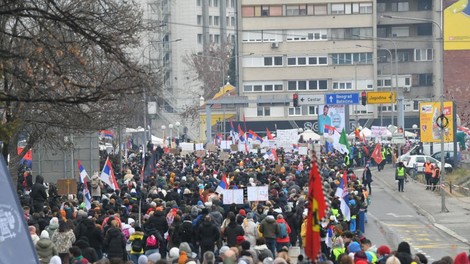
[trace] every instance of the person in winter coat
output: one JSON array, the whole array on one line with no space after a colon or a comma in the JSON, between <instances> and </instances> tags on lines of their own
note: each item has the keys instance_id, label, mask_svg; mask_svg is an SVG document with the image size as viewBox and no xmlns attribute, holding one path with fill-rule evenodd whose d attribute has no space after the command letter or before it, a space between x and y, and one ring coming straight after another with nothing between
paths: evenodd
<instances>
[{"instance_id":1,"label":"person in winter coat","mask_svg":"<svg viewBox=\"0 0 470 264\"><path fill-rule=\"evenodd\" d=\"M93 263L99 260L98 256L94 248L92 247L90 247L87 237L83 236L81 239L76 241L74 245L80 248L82 253L82 256L88 260L89 262Z\"/></svg>"},{"instance_id":2,"label":"person in winter coat","mask_svg":"<svg viewBox=\"0 0 470 264\"><path fill-rule=\"evenodd\" d=\"M291 229L291 233L289 233L290 243L293 246L295 246L298 240L300 229L300 220L295 210L292 210L292 209L289 205L285 207L285 219L287 223Z\"/></svg>"},{"instance_id":3,"label":"person in winter coat","mask_svg":"<svg viewBox=\"0 0 470 264\"><path fill-rule=\"evenodd\" d=\"M279 227L273 215L269 215L265 217L265 218L260 224L259 230L262 234L266 241L267 246L271 251L274 256L276 255L276 240L278 236L279 232Z\"/></svg>"},{"instance_id":4,"label":"person in winter coat","mask_svg":"<svg viewBox=\"0 0 470 264\"><path fill-rule=\"evenodd\" d=\"M235 220L235 216L231 215L230 222L226 228L225 228L223 236L226 240L227 242L227 246L232 247L238 246L237 245L237 240L239 236L244 236L244 230L241 225L238 224Z\"/></svg>"},{"instance_id":5,"label":"person in winter coat","mask_svg":"<svg viewBox=\"0 0 470 264\"><path fill-rule=\"evenodd\" d=\"M187 216L184 216L184 220L180 228L180 236L181 242L187 242L191 247L194 251L195 247L194 245L195 237L194 231L190 217L190 216L185 215Z\"/></svg>"},{"instance_id":6,"label":"person in winter coat","mask_svg":"<svg viewBox=\"0 0 470 264\"><path fill-rule=\"evenodd\" d=\"M179 216L177 213L174 217L173 222L169 228L169 236L170 238L168 248L178 247L181 242L181 236L180 231L182 223L180 214Z\"/></svg>"},{"instance_id":7,"label":"person in winter coat","mask_svg":"<svg viewBox=\"0 0 470 264\"><path fill-rule=\"evenodd\" d=\"M50 239L49 234L45 229L41 233L39 241L37 242L35 247L36 249L37 254L41 264L49 264L50 259L54 256L58 254L57 250L54 244Z\"/></svg>"},{"instance_id":8,"label":"person in winter coat","mask_svg":"<svg viewBox=\"0 0 470 264\"><path fill-rule=\"evenodd\" d=\"M59 225L59 219L56 217L52 217L50 221L49 220L49 224L45 229L48 233L49 234L49 238L51 238L55 231L58 229Z\"/></svg>"},{"instance_id":9,"label":"person in winter coat","mask_svg":"<svg viewBox=\"0 0 470 264\"><path fill-rule=\"evenodd\" d=\"M278 223L279 231L276 241L276 246L277 252L280 252L281 250L284 246L289 247L290 243L290 238L289 236L291 232L291 228L290 227L284 218L282 214L278 214L276 222ZM284 230L281 229L286 229ZM284 232L285 234L282 233Z\"/></svg>"},{"instance_id":10,"label":"person in winter coat","mask_svg":"<svg viewBox=\"0 0 470 264\"><path fill-rule=\"evenodd\" d=\"M55 246L60 257L62 261L62 263L69 263L70 256L69 255L69 248L72 247L72 246L76 239L73 231L69 223L67 222L61 222L60 221L58 230L54 233L51 239Z\"/></svg>"},{"instance_id":11,"label":"person in winter coat","mask_svg":"<svg viewBox=\"0 0 470 264\"><path fill-rule=\"evenodd\" d=\"M139 225L135 227L135 232L129 236L129 241L131 244L130 257L132 261L136 264L138 263L138 258L139 260L140 255L144 254L145 241L144 240L144 233Z\"/></svg>"},{"instance_id":12,"label":"person in winter coat","mask_svg":"<svg viewBox=\"0 0 470 264\"><path fill-rule=\"evenodd\" d=\"M364 187L368 187L369 193L370 196L372 194L371 189L371 184L373 180L372 179L372 174L371 172L368 164L367 163L363 172L363 175L362 182L364 186Z\"/></svg>"},{"instance_id":13,"label":"person in winter coat","mask_svg":"<svg viewBox=\"0 0 470 264\"><path fill-rule=\"evenodd\" d=\"M117 220L112 220L112 227L108 229L104 239L103 246L104 251L107 253L108 259L117 258L124 260L127 260L126 243L124 236L120 230L120 226Z\"/></svg>"},{"instance_id":14,"label":"person in winter coat","mask_svg":"<svg viewBox=\"0 0 470 264\"><path fill-rule=\"evenodd\" d=\"M203 221L200 225L197 231L197 242L199 243L200 249L200 256L201 256L207 251L214 251L214 247L220 236L219 230L212 222L211 216L210 215L206 215Z\"/></svg>"},{"instance_id":15,"label":"person in winter coat","mask_svg":"<svg viewBox=\"0 0 470 264\"><path fill-rule=\"evenodd\" d=\"M247 216L242 225L245 234L244 236L245 240L249 242L250 244L250 248L252 249L255 247L256 243L256 238L258 238L258 224L254 222L254 218L253 220L254 214L251 212L247 214Z\"/></svg>"},{"instance_id":16,"label":"person in winter coat","mask_svg":"<svg viewBox=\"0 0 470 264\"><path fill-rule=\"evenodd\" d=\"M86 230L83 236L87 238L90 247L94 248L98 257L98 259L101 259L103 254L102 250L103 240L103 233L102 233L100 228L96 226L95 221L91 219L87 219L83 221L85 226L86 226Z\"/></svg>"},{"instance_id":17,"label":"person in winter coat","mask_svg":"<svg viewBox=\"0 0 470 264\"><path fill-rule=\"evenodd\" d=\"M154 228L156 228L160 233L161 234L165 234L168 230L168 223L166 219L166 217L160 206L153 214L154 215L150 216L148 220L145 224L146 225L152 223Z\"/></svg>"},{"instance_id":18,"label":"person in winter coat","mask_svg":"<svg viewBox=\"0 0 470 264\"><path fill-rule=\"evenodd\" d=\"M31 197L33 201L33 212L38 212L36 213L42 212L43 208L44 208L44 204L47 199L46 187L44 185L44 180L43 176L37 174L35 184L32 186Z\"/></svg>"}]
</instances>

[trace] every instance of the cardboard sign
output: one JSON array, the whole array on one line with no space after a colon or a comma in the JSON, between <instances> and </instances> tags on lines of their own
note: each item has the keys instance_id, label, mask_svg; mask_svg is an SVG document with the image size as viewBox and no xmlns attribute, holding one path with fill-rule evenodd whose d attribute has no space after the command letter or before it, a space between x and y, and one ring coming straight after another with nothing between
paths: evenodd
<instances>
[{"instance_id":1,"label":"cardboard sign","mask_svg":"<svg viewBox=\"0 0 470 264\"><path fill-rule=\"evenodd\" d=\"M252 144L252 148L255 149L260 149L260 144Z\"/></svg>"},{"instance_id":2,"label":"cardboard sign","mask_svg":"<svg viewBox=\"0 0 470 264\"><path fill-rule=\"evenodd\" d=\"M231 151L237 152L238 150L238 145L233 144L231 145L230 146Z\"/></svg>"},{"instance_id":3,"label":"cardboard sign","mask_svg":"<svg viewBox=\"0 0 470 264\"><path fill-rule=\"evenodd\" d=\"M77 195L77 180L75 179L58 179L57 182L58 194L61 195L67 195L72 194Z\"/></svg>"},{"instance_id":4,"label":"cardboard sign","mask_svg":"<svg viewBox=\"0 0 470 264\"><path fill-rule=\"evenodd\" d=\"M202 143L196 143L195 146L196 151L204 150L204 144Z\"/></svg>"},{"instance_id":5,"label":"cardboard sign","mask_svg":"<svg viewBox=\"0 0 470 264\"><path fill-rule=\"evenodd\" d=\"M219 160L220 160L224 161L229 160L229 154L226 152L221 152L219 156Z\"/></svg>"},{"instance_id":6,"label":"cardboard sign","mask_svg":"<svg viewBox=\"0 0 470 264\"><path fill-rule=\"evenodd\" d=\"M223 204L228 205L235 203L236 204L242 204L244 203L243 198L244 196L243 189L226 189L228 190L223 190Z\"/></svg>"},{"instance_id":7,"label":"cardboard sign","mask_svg":"<svg viewBox=\"0 0 470 264\"><path fill-rule=\"evenodd\" d=\"M212 143L208 143L206 146L206 150L212 152L217 152L218 149L217 146Z\"/></svg>"},{"instance_id":8,"label":"cardboard sign","mask_svg":"<svg viewBox=\"0 0 470 264\"><path fill-rule=\"evenodd\" d=\"M200 150L196 151L196 156L199 157L204 157L206 155L206 151L204 150Z\"/></svg>"},{"instance_id":9,"label":"cardboard sign","mask_svg":"<svg viewBox=\"0 0 470 264\"><path fill-rule=\"evenodd\" d=\"M179 149L173 148L171 148L170 151L171 154L178 155L179 153Z\"/></svg>"}]
</instances>

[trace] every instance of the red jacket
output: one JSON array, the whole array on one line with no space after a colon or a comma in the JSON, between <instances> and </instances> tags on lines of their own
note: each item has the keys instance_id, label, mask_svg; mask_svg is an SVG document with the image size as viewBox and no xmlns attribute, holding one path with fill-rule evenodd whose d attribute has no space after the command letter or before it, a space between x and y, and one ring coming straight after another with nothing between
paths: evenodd
<instances>
[{"instance_id":1,"label":"red jacket","mask_svg":"<svg viewBox=\"0 0 470 264\"><path fill-rule=\"evenodd\" d=\"M279 224L278 225L281 223L285 223L286 224L288 236L284 238L282 238L278 237L276 240L277 243L289 243L290 241L290 236L289 236L291 232L291 228L290 227L284 218L280 218L282 219L278 219L275 221Z\"/></svg>"}]
</instances>

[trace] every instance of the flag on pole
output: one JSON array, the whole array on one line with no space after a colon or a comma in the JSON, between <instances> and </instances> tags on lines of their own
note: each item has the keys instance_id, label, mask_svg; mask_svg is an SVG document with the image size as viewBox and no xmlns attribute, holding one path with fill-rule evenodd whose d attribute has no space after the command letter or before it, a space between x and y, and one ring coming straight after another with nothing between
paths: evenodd
<instances>
[{"instance_id":1,"label":"flag on pole","mask_svg":"<svg viewBox=\"0 0 470 264\"><path fill-rule=\"evenodd\" d=\"M100 176L100 179L114 190L118 189L119 191L119 187L116 180L112 166L111 162L108 157L106 160L106 161Z\"/></svg>"},{"instance_id":2,"label":"flag on pole","mask_svg":"<svg viewBox=\"0 0 470 264\"><path fill-rule=\"evenodd\" d=\"M371 155L371 158L374 159L377 164L380 164L383 160L382 154L381 151L381 145L378 143L377 143Z\"/></svg>"},{"instance_id":3,"label":"flag on pole","mask_svg":"<svg viewBox=\"0 0 470 264\"><path fill-rule=\"evenodd\" d=\"M340 207L343 217L346 221L349 221L350 219L349 197L349 194L347 180L347 171L345 170L339 184L334 195L340 199Z\"/></svg>"},{"instance_id":4,"label":"flag on pole","mask_svg":"<svg viewBox=\"0 0 470 264\"><path fill-rule=\"evenodd\" d=\"M356 128L354 132L355 133L355 137L360 141L362 141L362 138L360 132L358 128Z\"/></svg>"},{"instance_id":5,"label":"flag on pole","mask_svg":"<svg viewBox=\"0 0 470 264\"><path fill-rule=\"evenodd\" d=\"M218 194L223 194L223 191L229 188L229 186L226 175L227 174L223 174L221 180L220 179L217 189L216 187L216 192L220 193Z\"/></svg>"},{"instance_id":6,"label":"flag on pole","mask_svg":"<svg viewBox=\"0 0 470 264\"><path fill-rule=\"evenodd\" d=\"M99 136L103 138L106 138L113 139L113 132L108 130L102 130L99 132Z\"/></svg>"},{"instance_id":7,"label":"flag on pole","mask_svg":"<svg viewBox=\"0 0 470 264\"><path fill-rule=\"evenodd\" d=\"M248 136L252 138L254 140L256 140L262 143L263 141L263 139L255 132L251 130L248 131Z\"/></svg>"},{"instance_id":8,"label":"flag on pole","mask_svg":"<svg viewBox=\"0 0 470 264\"><path fill-rule=\"evenodd\" d=\"M238 126L238 135L239 139L241 142L245 142L245 134L243 130L241 128L240 123Z\"/></svg>"},{"instance_id":9,"label":"flag on pole","mask_svg":"<svg viewBox=\"0 0 470 264\"><path fill-rule=\"evenodd\" d=\"M272 134L268 128L266 128L266 133L268 141L269 140L273 140L274 138Z\"/></svg>"},{"instance_id":10,"label":"flag on pole","mask_svg":"<svg viewBox=\"0 0 470 264\"><path fill-rule=\"evenodd\" d=\"M90 193L88 189L87 183L87 179L88 175L86 171L82 165L81 164L80 160L77 161L80 174L80 181L83 185L83 196L86 209L89 210L91 207L91 197Z\"/></svg>"},{"instance_id":11,"label":"flag on pole","mask_svg":"<svg viewBox=\"0 0 470 264\"><path fill-rule=\"evenodd\" d=\"M339 140L339 144L342 151L339 151L343 153L348 153L349 155L350 150L350 146L345 129L344 127L343 129L340 136Z\"/></svg>"},{"instance_id":12,"label":"flag on pole","mask_svg":"<svg viewBox=\"0 0 470 264\"><path fill-rule=\"evenodd\" d=\"M320 221L325 216L326 204L322 184L322 180L320 175L318 169L316 161L316 157L314 157L312 163L312 167L309 176L308 209L305 253L311 260L315 260L320 253L321 245L320 228L321 230Z\"/></svg>"}]
</instances>

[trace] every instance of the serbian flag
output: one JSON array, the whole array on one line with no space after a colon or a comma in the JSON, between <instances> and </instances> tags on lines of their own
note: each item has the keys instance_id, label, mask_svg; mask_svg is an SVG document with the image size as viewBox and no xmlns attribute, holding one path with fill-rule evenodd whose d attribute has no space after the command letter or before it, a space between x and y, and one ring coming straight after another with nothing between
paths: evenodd
<instances>
[{"instance_id":1,"label":"serbian flag","mask_svg":"<svg viewBox=\"0 0 470 264\"><path fill-rule=\"evenodd\" d=\"M263 140L256 132L255 132L251 130L248 131L248 132L252 139L255 140L260 141L262 144Z\"/></svg>"},{"instance_id":2,"label":"serbian flag","mask_svg":"<svg viewBox=\"0 0 470 264\"><path fill-rule=\"evenodd\" d=\"M222 134L218 133L217 133L215 138L216 142L216 144L221 142L223 138Z\"/></svg>"},{"instance_id":3,"label":"serbian flag","mask_svg":"<svg viewBox=\"0 0 470 264\"><path fill-rule=\"evenodd\" d=\"M245 134L243 130L241 128L240 123L238 126L238 135L239 139L241 142L245 142Z\"/></svg>"},{"instance_id":4,"label":"serbian flag","mask_svg":"<svg viewBox=\"0 0 470 264\"><path fill-rule=\"evenodd\" d=\"M273 140L274 138L272 134L268 128L266 128L266 133L268 141L269 140Z\"/></svg>"},{"instance_id":5,"label":"serbian flag","mask_svg":"<svg viewBox=\"0 0 470 264\"><path fill-rule=\"evenodd\" d=\"M216 192L220 194L223 194L223 191L229 188L229 184L227 180L226 174L223 174L223 175L220 181L219 182L217 189L216 187Z\"/></svg>"},{"instance_id":6,"label":"serbian flag","mask_svg":"<svg viewBox=\"0 0 470 264\"><path fill-rule=\"evenodd\" d=\"M374 159L377 164L380 164L383 160L382 154L381 151L381 145L378 143L377 143L371 155L371 158Z\"/></svg>"},{"instance_id":7,"label":"serbian flag","mask_svg":"<svg viewBox=\"0 0 470 264\"><path fill-rule=\"evenodd\" d=\"M336 190L335 195L337 197L340 199L340 207L343 217L346 221L349 221L350 219L349 197L349 194L347 180L347 170L344 170L343 175L343 176L340 180L340 182Z\"/></svg>"},{"instance_id":8,"label":"serbian flag","mask_svg":"<svg viewBox=\"0 0 470 264\"><path fill-rule=\"evenodd\" d=\"M111 162L108 157L106 160L106 161L100 176L101 181L102 181L108 185L114 190L119 190L119 187L116 180L112 166Z\"/></svg>"},{"instance_id":9,"label":"serbian flag","mask_svg":"<svg viewBox=\"0 0 470 264\"><path fill-rule=\"evenodd\" d=\"M86 171L82 165L81 164L80 160L77 161L80 174L80 182L83 183L83 196L86 209L89 210L91 207L91 197L90 193L88 189L87 183L87 179L88 175Z\"/></svg>"},{"instance_id":10,"label":"serbian flag","mask_svg":"<svg viewBox=\"0 0 470 264\"><path fill-rule=\"evenodd\" d=\"M108 130L101 130L99 134L100 134L100 137L104 138L108 138L113 139L113 132Z\"/></svg>"},{"instance_id":11,"label":"serbian flag","mask_svg":"<svg viewBox=\"0 0 470 264\"><path fill-rule=\"evenodd\" d=\"M309 176L308 208L307 226L306 233L306 240L305 253L312 261L316 259L319 254L321 249L320 224L320 220L325 216L326 204L322 186L322 181L317 165L316 161L316 157L314 157L312 163L312 167Z\"/></svg>"}]
</instances>

